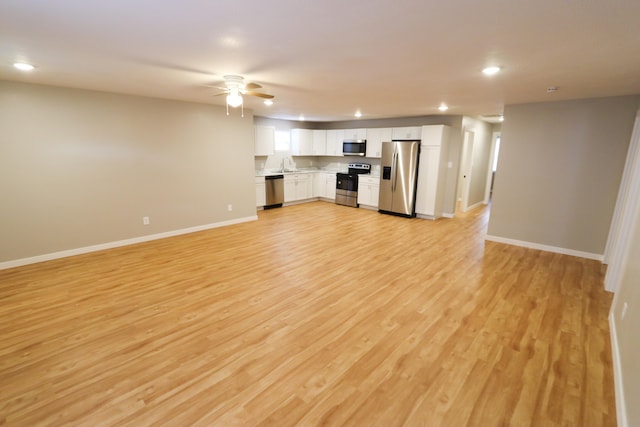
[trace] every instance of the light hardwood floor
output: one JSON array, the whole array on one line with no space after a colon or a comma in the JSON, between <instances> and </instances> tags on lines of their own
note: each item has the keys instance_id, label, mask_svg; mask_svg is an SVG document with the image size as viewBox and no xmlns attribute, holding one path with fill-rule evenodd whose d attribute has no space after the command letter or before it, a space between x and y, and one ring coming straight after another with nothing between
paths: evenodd
<instances>
[{"instance_id":1,"label":"light hardwood floor","mask_svg":"<svg viewBox=\"0 0 640 427\"><path fill-rule=\"evenodd\" d=\"M603 268L599 262L483 241L489 210L482 207L456 219L432 221L402 218L320 202L261 212L257 221L0 272L0 425L162 426L212 425L499 426L612 426L616 423L608 323L611 295L603 291Z\"/></svg>"}]
</instances>

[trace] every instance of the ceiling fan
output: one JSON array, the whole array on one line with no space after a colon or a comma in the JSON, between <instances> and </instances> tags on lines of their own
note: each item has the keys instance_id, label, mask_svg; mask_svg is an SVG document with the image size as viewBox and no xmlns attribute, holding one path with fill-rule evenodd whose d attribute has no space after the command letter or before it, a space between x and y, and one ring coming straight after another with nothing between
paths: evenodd
<instances>
[{"instance_id":1,"label":"ceiling fan","mask_svg":"<svg viewBox=\"0 0 640 427\"><path fill-rule=\"evenodd\" d=\"M214 95L217 96L226 95L227 115L229 115L228 107L230 106L234 108L239 106L243 106L243 100L242 95L247 95L254 96L270 100L275 97L272 95L254 91L253 89L259 89L263 87L256 83L249 82L245 84L243 76L231 75L224 75L224 81L225 87L221 88L223 91Z\"/></svg>"}]
</instances>

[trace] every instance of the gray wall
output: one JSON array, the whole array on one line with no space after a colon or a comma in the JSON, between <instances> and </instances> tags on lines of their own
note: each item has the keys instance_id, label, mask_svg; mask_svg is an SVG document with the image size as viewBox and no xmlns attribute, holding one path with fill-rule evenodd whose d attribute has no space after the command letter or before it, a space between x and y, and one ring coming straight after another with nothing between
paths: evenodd
<instances>
[{"instance_id":1,"label":"gray wall","mask_svg":"<svg viewBox=\"0 0 640 427\"><path fill-rule=\"evenodd\" d=\"M255 185L253 177L253 119L251 111L246 110L244 119L235 110L227 117L224 107L0 81L0 262L9 261L137 237L255 216ZM142 216L150 216L151 225L142 226ZM227 210L227 204L233 204L233 212Z\"/></svg>"},{"instance_id":2,"label":"gray wall","mask_svg":"<svg viewBox=\"0 0 640 427\"><path fill-rule=\"evenodd\" d=\"M310 129L342 129L365 128L397 127L408 126L437 125L442 124L461 129L463 116L457 115L430 115L428 116L407 117L401 118L375 119L366 119L347 121L321 122L297 121L273 119L257 116L253 119L256 125L274 126L278 130L290 130L295 128Z\"/></svg>"},{"instance_id":3,"label":"gray wall","mask_svg":"<svg viewBox=\"0 0 640 427\"><path fill-rule=\"evenodd\" d=\"M362 119L349 121L329 122L318 123L316 128L327 129L340 129L363 128L396 127L431 125L447 125L455 128L460 129L462 125L462 116L458 115L430 115L428 116L405 117L382 119Z\"/></svg>"},{"instance_id":4,"label":"gray wall","mask_svg":"<svg viewBox=\"0 0 640 427\"><path fill-rule=\"evenodd\" d=\"M265 118L267 117L254 116L254 124L257 125L267 126L271 126L275 127L279 131L289 131L292 129L324 129L320 124L313 122L301 121L297 121L277 119Z\"/></svg>"},{"instance_id":5,"label":"gray wall","mask_svg":"<svg viewBox=\"0 0 640 427\"><path fill-rule=\"evenodd\" d=\"M488 235L599 255L603 254L613 213L628 146L640 97L626 96L569 101L506 106L501 133L500 161L496 175L491 215L488 230Z\"/></svg>"}]
</instances>

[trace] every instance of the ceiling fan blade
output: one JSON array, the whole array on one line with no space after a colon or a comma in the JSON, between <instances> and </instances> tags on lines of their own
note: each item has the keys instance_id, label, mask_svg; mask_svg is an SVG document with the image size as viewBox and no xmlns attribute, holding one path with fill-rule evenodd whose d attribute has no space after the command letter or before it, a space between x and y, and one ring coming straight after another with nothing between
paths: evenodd
<instances>
[{"instance_id":1,"label":"ceiling fan blade","mask_svg":"<svg viewBox=\"0 0 640 427\"><path fill-rule=\"evenodd\" d=\"M250 82L251 83L247 83L244 88L247 89L258 89L263 87L261 85L256 83Z\"/></svg>"},{"instance_id":2,"label":"ceiling fan blade","mask_svg":"<svg viewBox=\"0 0 640 427\"><path fill-rule=\"evenodd\" d=\"M224 91L224 92L217 93L212 96L217 96L228 95L229 93L228 91Z\"/></svg>"},{"instance_id":3,"label":"ceiling fan blade","mask_svg":"<svg viewBox=\"0 0 640 427\"><path fill-rule=\"evenodd\" d=\"M257 92L249 91L245 91L244 94L254 96L263 98L268 99L272 99L275 97L272 95Z\"/></svg>"},{"instance_id":4,"label":"ceiling fan blade","mask_svg":"<svg viewBox=\"0 0 640 427\"><path fill-rule=\"evenodd\" d=\"M210 84L203 84L202 86L206 87L219 89L221 90L225 90L228 88L225 86L221 86L218 84L212 83Z\"/></svg>"}]
</instances>

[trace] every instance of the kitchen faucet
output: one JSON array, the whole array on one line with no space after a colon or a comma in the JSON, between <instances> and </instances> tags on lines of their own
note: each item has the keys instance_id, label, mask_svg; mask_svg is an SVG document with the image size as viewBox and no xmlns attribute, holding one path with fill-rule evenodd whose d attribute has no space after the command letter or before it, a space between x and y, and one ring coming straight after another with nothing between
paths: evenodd
<instances>
[{"instance_id":1,"label":"kitchen faucet","mask_svg":"<svg viewBox=\"0 0 640 427\"><path fill-rule=\"evenodd\" d=\"M290 162L288 157L283 157L282 160L282 164L281 171L284 172L289 172L294 171L290 169ZM285 160L286 162L286 168L285 165Z\"/></svg>"}]
</instances>

